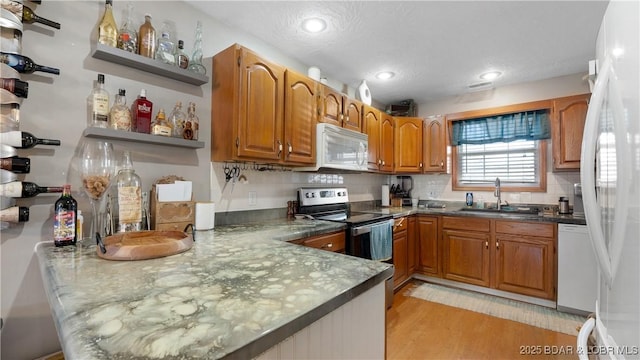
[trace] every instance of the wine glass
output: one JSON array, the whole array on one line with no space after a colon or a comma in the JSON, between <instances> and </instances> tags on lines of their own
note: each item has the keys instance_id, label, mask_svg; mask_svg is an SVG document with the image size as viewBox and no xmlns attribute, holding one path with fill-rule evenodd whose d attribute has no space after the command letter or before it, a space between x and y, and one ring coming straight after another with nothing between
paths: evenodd
<instances>
[{"instance_id":1,"label":"wine glass","mask_svg":"<svg viewBox=\"0 0 640 360\"><path fill-rule=\"evenodd\" d=\"M80 172L81 172L83 188L90 198L93 212L92 225L92 238L97 241L97 237L102 229L100 218L98 212L101 201L109 186L111 179L114 175L115 171L115 163L113 147L111 143L102 141L90 141L84 143L82 150Z\"/></svg>"}]
</instances>

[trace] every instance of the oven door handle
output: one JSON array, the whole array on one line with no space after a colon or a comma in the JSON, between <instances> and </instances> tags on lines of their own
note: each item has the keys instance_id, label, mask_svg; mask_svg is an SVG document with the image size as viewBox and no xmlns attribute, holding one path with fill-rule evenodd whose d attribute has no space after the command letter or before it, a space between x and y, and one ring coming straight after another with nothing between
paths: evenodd
<instances>
[{"instance_id":1,"label":"oven door handle","mask_svg":"<svg viewBox=\"0 0 640 360\"><path fill-rule=\"evenodd\" d=\"M380 225L380 224L389 223L393 226L394 222L393 218L388 220L374 223L361 226L355 227L351 229L351 236L358 236L363 234L370 233L373 226Z\"/></svg>"}]
</instances>

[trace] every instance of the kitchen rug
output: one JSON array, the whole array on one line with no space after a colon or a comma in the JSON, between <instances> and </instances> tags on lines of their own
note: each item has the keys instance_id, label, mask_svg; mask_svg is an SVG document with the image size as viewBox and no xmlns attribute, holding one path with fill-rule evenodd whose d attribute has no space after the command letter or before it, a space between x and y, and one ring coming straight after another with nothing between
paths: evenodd
<instances>
[{"instance_id":1,"label":"kitchen rug","mask_svg":"<svg viewBox=\"0 0 640 360\"><path fill-rule=\"evenodd\" d=\"M441 304L464 309L518 322L537 327L576 336L578 332L577 328L583 324L586 318L580 316L557 311L557 310L541 306L470 291L446 287L429 283L423 283L405 292L405 296L410 296Z\"/></svg>"}]
</instances>

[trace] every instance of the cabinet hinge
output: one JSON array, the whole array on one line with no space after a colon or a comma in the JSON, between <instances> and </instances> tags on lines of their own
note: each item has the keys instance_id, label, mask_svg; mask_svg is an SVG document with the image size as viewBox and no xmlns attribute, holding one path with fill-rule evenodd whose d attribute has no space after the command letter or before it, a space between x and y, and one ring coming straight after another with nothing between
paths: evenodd
<instances>
[{"instance_id":1,"label":"cabinet hinge","mask_svg":"<svg viewBox=\"0 0 640 360\"><path fill-rule=\"evenodd\" d=\"M237 148L239 147L239 139L237 136L235 143Z\"/></svg>"}]
</instances>

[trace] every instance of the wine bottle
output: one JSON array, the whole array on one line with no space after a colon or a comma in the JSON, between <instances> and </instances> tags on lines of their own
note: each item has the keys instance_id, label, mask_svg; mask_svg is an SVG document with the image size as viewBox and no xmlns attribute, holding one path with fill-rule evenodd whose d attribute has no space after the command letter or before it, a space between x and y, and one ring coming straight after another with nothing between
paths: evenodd
<instances>
[{"instance_id":1,"label":"wine bottle","mask_svg":"<svg viewBox=\"0 0 640 360\"><path fill-rule=\"evenodd\" d=\"M71 196L71 185L67 184L63 188L62 196L56 201L54 208L54 245L56 246L75 245L77 241L77 201Z\"/></svg>"},{"instance_id":2,"label":"wine bottle","mask_svg":"<svg viewBox=\"0 0 640 360\"><path fill-rule=\"evenodd\" d=\"M16 148L26 149L31 148L37 145L45 145L60 146L61 143L60 140L45 139L41 139L36 137L32 134L27 132L21 131L10 131L8 132L0 133L0 143L15 147Z\"/></svg>"},{"instance_id":3,"label":"wine bottle","mask_svg":"<svg viewBox=\"0 0 640 360\"><path fill-rule=\"evenodd\" d=\"M0 210L0 221L15 223L20 222L27 222L29 219L29 208L21 206L15 206Z\"/></svg>"},{"instance_id":4,"label":"wine bottle","mask_svg":"<svg viewBox=\"0 0 640 360\"><path fill-rule=\"evenodd\" d=\"M31 24L37 22L57 29L61 28L59 23L43 18L35 14L33 10L26 6L23 6L22 17L22 22Z\"/></svg>"},{"instance_id":5,"label":"wine bottle","mask_svg":"<svg viewBox=\"0 0 640 360\"><path fill-rule=\"evenodd\" d=\"M105 0L105 11L103 17L98 26L98 43L114 47L117 47L118 37L118 29L113 15L112 8L112 0Z\"/></svg>"},{"instance_id":6,"label":"wine bottle","mask_svg":"<svg viewBox=\"0 0 640 360\"><path fill-rule=\"evenodd\" d=\"M18 97L27 98L28 96L28 82L22 81L20 79L12 78L0 78L3 89L7 90L12 93Z\"/></svg>"},{"instance_id":7,"label":"wine bottle","mask_svg":"<svg viewBox=\"0 0 640 360\"><path fill-rule=\"evenodd\" d=\"M59 193L63 192L63 187L42 187L32 182L18 181L13 181L13 182L2 184L0 184L0 196L10 197L17 198L26 198L33 197L39 194L44 193Z\"/></svg>"},{"instance_id":8,"label":"wine bottle","mask_svg":"<svg viewBox=\"0 0 640 360\"><path fill-rule=\"evenodd\" d=\"M151 23L151 14L145 14L145 21L140 27L138 33L138 54L150 58L154 58L156 51L156 32L154 28Z\"/></svg>"},{"instance_id":9,"label":"wine bottle","mask_svg":"<svg viewBox=\"0 0 640 360\"><path fill-rule=\"evenodd\" d=\"M4 63L8 65L17 71L21 73L32 73L38 71L59 75L60 74L60 70L56 68L38 65L30 58L26 56L10 53L0 52L0 62Z\"/></svg>"},{"instance_id":10,"label":"wine bottle","mask_svg":"<svg viewBox=\"0 0 640 360\"><path fill-rule=\"evenodd\" d=\"M28 158L13 156L15 157L9 157L0 159L1 169L10 171L14 173L20 173L20 174L24 173L25 174L30 172L30 159Z\"/></svg>"}]
</instances>

